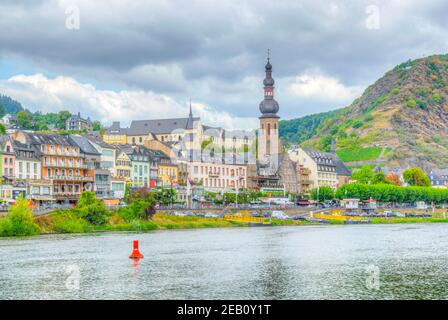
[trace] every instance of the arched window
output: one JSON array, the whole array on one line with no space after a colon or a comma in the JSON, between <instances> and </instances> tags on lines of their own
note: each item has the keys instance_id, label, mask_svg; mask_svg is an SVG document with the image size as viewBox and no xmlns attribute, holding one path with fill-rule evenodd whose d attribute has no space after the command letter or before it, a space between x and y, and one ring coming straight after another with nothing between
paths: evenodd
<instances>
[{"instance_id":1,"label":"arched window","mask_svg":"<svg viewBox=\"0 0 448 320\"><path fill-rule=\"evenodd\" d=\"M135 137L132 138L132 143L135 144L136 140L135 142Z\"/></svg>"},{"instance_id":2,"label":"arched window","mask_svg":"<svg viewBox=\"0 0 448 320\"><path fill-rule=\"evenodd\" d=\"M274 130L277 130L277 125L278 124L274 123Z\"/></svg>"},{"instance_id":3,"label":"arched window","mask_svg":"<svg viewBox=\"0 0 448 320\"><path fill-rule=\"evenodd\" d=\"M270 135L270 131L271 127L269 122L267 125L267 135Z\"/></svg>"}]
</instances>

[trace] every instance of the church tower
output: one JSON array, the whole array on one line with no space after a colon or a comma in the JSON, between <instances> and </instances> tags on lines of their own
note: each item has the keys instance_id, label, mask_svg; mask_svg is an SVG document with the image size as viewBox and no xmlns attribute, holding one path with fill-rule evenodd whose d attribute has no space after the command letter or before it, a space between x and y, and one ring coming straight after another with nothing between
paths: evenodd
<instances>
[{"instance_id":1,"label":"church tower","mask_svg":"<svg viewBox=\"0 0 448 320\"><path fill-rule=\"evenodd\" d=\"M274 156L277 156L280 152L278 128L279 116L276 115L279 110L279 105L274 98L274 86L275 82L272 76L272 66L270 63L269 50L268 53L267 63L265 67L265 78L263 82L264 88L264 100L260 103L259 108L262 115L259 117L260 121L260 127L258 141L258 161L266 161Z\"/></svg>"}]
</instances>

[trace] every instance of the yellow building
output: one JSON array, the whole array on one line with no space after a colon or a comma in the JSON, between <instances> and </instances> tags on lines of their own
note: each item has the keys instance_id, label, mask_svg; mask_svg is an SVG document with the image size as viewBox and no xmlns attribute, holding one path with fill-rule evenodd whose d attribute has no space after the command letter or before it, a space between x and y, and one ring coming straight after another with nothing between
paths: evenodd
<instances>
[{"instance_id":1,"label":"yellow building","mask_svg":"<svg viewBox=\"0 0 448 320\"><path fill-rule=\"evenodd\" d=\"M170 163L162 161L159 165L158 174L158 181L164 186L170 186L177 183L179 178L179 173L178 166L175 164Z\"/></svg>"},{"instance_id":2,"label":"yellow building","mask_svg":"<svg viewBox=\"0 0 448 320\"><path fill-rule=\"evenodd\" d=\"M105 143L118 145L116 144L126 144L127 142L127 129L125 128L120 128L120 122L113 122L112 126L106 130L103 136L103 139Z\"/></svg>"},{"instance_id":3,"label":"yellow building","mask_svg":"<svg viewBox=\"0 0 448 320\"><path fill-rule=\"evenodd\" d=\"M131 164L131 160L128 155L124 152L120 151L116 159L115 168L115 172L114 177L122 178L126 181L130 181L131 179L131 172L132 168Z\"/></svg>"}]
</instances>

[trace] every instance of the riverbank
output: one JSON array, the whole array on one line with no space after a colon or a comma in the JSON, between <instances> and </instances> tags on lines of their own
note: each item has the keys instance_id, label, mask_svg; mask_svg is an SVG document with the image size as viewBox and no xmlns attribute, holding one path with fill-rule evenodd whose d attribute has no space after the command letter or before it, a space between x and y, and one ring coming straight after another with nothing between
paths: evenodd
<instances>
[{"instance_id":1,"label":"riverbank","mask_svg":"<svg viewBox=\"0 0 448 320\"><path fill-rule=\"evenodd\" d=\"M95 225L77 217L68 211L59 211L49 215L37 217L34 222L40 227L39 234L89 233L104 232L130 231L143 232L158 230L183 229L214 228L223 228L250 227L247 222L228 221L221 218L207 218L195 216L181 217L170 215L163 212L156 213L151 220L136 219L129 222L124 221L119 215L112 214L106 224ZM438 217L426 217L422 218L418 217L401 218L395 217L385 217L383 218L369 218L372 224L392 224L415 223L448 223L448 218ZM271 219L271 226L296 226L321 225L325 223L314 222L303 220L289 220ZM331 224L344 225L343 221L330 220L325 224Z\"/></svg>"}]
</instances>

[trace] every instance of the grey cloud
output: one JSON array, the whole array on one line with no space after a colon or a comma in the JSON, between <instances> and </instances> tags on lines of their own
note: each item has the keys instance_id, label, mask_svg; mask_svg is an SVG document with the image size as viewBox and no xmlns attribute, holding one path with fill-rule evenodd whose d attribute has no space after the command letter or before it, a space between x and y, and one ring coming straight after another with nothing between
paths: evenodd
<instances>
[{"instance_id":1,"label":"grey cloud","mask_svg":"<svg viewBox=\"0 0 448 320\"><path fill-rule=\"evenodd\" d=\"M235 1L155 1L146 2L124 1L69 1L41 0L26 8L11 1L1 2L0 7L0 55L17 55L54 73L94 79L100 82L115 83L126 88L139 88L172 95L178 99L193 97L216 108L222 108L234 114L247 115L255 110L261 97L261 84L266 49L271 47L274 76L278 80L290 78L311 70L339 79L346 86L368 85L393 66L409 58L418 58L425 54L440 53L447 45L446 35L447 23L445 16L448 8L446 1L375 1L380 9L381 29L372 31L365 27L366 8L372 1ZM317 101L280 95L281 110L286 117L338 107ZM74 32L66 29L64 7L70 4L78 4L81 11L81 29ZM248 84L247 77L259 77L259 83ZM17 15L23 18L17 22Z\"/></svg>"}]
</instances>

